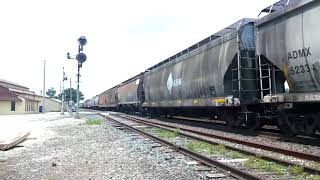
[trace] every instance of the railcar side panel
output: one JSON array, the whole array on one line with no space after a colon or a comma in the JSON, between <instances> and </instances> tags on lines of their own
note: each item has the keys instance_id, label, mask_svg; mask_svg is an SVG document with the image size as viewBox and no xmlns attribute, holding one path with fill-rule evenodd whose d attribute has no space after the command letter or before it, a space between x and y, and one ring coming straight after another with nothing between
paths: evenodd
<instances>
[{"instance_id":1,"label":"railcar side panel","mask_svg":"<svg viewBox=\"0 0 320 180\"><path fill-rule=\"evenodd\" d=\"M124 84L119 85L117 92L119 103L120 104L138 104L142 102L141 97L139 97L139 88L143 82L143 75L140 75L132 79L128 82L122 83Z\"/></svg>"},{"instance_id":2,"label":"railcar side panel","mask_svg":"<svg viewBox=\"0 0 320 180\"><path fill-rule=\"evenodd\" d=\"M110 89L106 91L99 95L99 107L103 108L107 108L111 107L112 108L116 108L118 103L117 94L117 87Z\"/></svg>"},{"instance_id":3,"label":"railcar side panel","mask_svg":"<svg viewBox=\"0 0 320 180\"><path fill-rule=\"evenodd\" d=\"M304 92L320 92L320 38L319 34L320 30L320 24L318 23L320 16L320 1L308 0L305 1L299 1L295 4L294 4L260 19L257 23L257 53L265 57L284 73L290 87L290 91L295 93Z\"/></svg>"},{"instance_id":4,"label":"railcar side panel","mask_svg":"<svg viewBox=\"0 0 320 180\"><path fill-rule=\"evenodd\" d=\"M149 107L201 107L218 106L221 101L220 99L229 96L233 96L231 86L224 86L231 83L224 83L224 78L230 66L235 59L237 53L240 48L254 48L254 40L253 21L240 21L233 25L233 31L228 32L215 40L172 61L164 65L145 73L144 80L145 78L144 87L146 97L144 106ZM238 34L237 28L238 26L243 29L244 33L240 35L239 44L237 40ZM250 26L249 30L245 27Z\"/></svg>"}]
</instances>

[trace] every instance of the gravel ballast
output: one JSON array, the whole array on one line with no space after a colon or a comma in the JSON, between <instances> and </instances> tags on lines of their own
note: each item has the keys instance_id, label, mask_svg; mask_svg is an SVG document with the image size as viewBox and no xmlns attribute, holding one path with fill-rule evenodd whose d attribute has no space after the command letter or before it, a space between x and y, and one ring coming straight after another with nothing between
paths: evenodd
<instances>
[{"instance_id":1,"label":"gravel ballast","mask_svg":"<svg viewBox=\"0 0 320 180\"><path fill-rule=\"evenodd\" d=\"M205 178L208 173L215 173L213 169L209 169L201 165L189 165L185 163L193 160L155 142L149 140L139 135L114 127L107 123L99 116L92 114L82 114L82 119L78 120L57 114L39 115L32 115L31 120L22 121L25 123L32 123L36 124L36 133L32 133L30 138L20 144L23 147L18 147L5 151L0 151L0 179L201 179ZM87 125L84 118L93 119L99 119L103 121L101 125ZM3 123L6 121L0 118L0 122ZM207 171L201 171L201 169L207 169ZM28 115L23 117L28 119Z\"/></svg>"}]
</instances>

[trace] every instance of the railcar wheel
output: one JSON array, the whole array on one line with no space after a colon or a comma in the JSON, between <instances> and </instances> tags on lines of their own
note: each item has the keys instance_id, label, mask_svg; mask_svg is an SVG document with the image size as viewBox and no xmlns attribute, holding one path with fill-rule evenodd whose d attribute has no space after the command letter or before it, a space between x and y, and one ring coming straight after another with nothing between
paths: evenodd
<instances>
[{"instance_id":1,"label":"railcar wheel","mask_svg":"<svg viewBox=\"0 0 320 180\"><path fill-rule=\"evenodd\" d=\"M320 112L316 114L316 117L318 129L320 132Z\"/></svg>"},{"instance_id":2,"label":"railcar wheel","mask_svg":"<svg viewBox=\"0 0 320 180\"><path fill-rule=\"evenodd\" d=\"M224 112L222 116L222 121L223 119L226 123L228 127L228 128L233 129L237 127L241 126L242 122L242 120L238 120L240 119L235 116L235 112L234 112L230 110L228 111L224 111Z\"/></svg>"},{"instance_id":3,"label":"railcar wheel","mask_svg":"<svg viewBox=\"0 0 320 180\"><path fill-rule=\"evenodd\" d=\"M317 125L317 115L315 114L308 114L310 115L306 115L304 119L305 127L304 133L308 135L311 135L315 133Z\"/></svg>"},{"instance_id":4,"label":"railcar wheel","mask_svg":"<svg viewBox=\"0 0 320 180\"><path fill-rule=\"evenodd\" d=\"M229 129L230 127L230 129L233 128L233 122L235 118L230 111L225 111L222 116L222 120L225 121Z\"/></svg>"},{"instance_id":5,"label":"railcar wheel","mask_svg":"<svg viewBox=\"0 0 320 180\"><path fill-rule=\"evenodd\" d=\"M150 117L152 118L156 118L160 117L160 113L159 109L153 108L152 110L151 108L151 112Z\"/></svg>"},{"instance_id":6,"label":"railcar wheel","mask_svg":"<svg viewBox=\"0 0 320 180\"><path fill-rule=\"evenodd\" d=\"M262 124L260 117L259 118L258 114L250 114L252 115L248 115L247 119L244 121L247 128L250 130L254 131L260 128L261 128Z\"/></svg>"},{"instance_id":7,"label":"railcar wheel","mask_svg":"<svg viewBox=\"0 0 320 180\"><path fill-rule=\"evenodd\" d=\"M277 120L278 126L281 131L285 136L290 137L295 136L297 133L295 126L295 124L292 116L289 115L285 112L280 112L280 115Z\"/></svg>"}]
</instances>

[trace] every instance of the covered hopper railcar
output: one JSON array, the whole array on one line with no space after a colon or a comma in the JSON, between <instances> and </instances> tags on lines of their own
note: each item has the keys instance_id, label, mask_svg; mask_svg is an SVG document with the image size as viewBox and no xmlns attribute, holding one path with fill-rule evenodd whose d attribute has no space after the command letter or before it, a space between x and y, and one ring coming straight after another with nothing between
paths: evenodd
<instances>
[{"instance_id":1,"label":"covered hopper railcar","mask_svg":"<svg viewBox=\"0 0 320 180\"><path fill-rule=\"evenodd\" d=\"M98 99L99 109L106 110L114 111L117 110L118 104L118 99L117 94L118 86L116 86L100 94Z\"/></svg>"},{"instance_id":2,"label":"covered hopper railcar","mask_svg":"<svg viewBox=\"0 0 320 180\"><path fill-rule=\"evenodd\" d=\"M86 104L85 102L87 108L96 109L98 109L98 95L97 95L93 97L87 101L86 100Z\"/></svg>"},{"instance_id":3,"label":"covered hopper railcar","mask_svg":"<svg viewBox=\"0 0 320 180\"><path fill-rule=\"evenodd\" d=\"M320 1L314 0L306 0L300 1L296 0L286 1L282 0L274 5L264 9L263 12L273 12L268 15L261 18L256 22L257 34L256 42L258 59L261 77L260 83L263 90L261 92L262 102L272 108L272 112L264 115L268 117L277 117L277 121L280 127L283 131L297 133L313 134L316 129L320 127L320 53L320 26L318 22L320 17ZM289 93L284 93L284 83L288 84Z\"/></svg>"},{"instance_id":4,"label":"covered hopper railcar","mask_svg":"<svg viewBox=\"0 0 320 180\"><path fill-rule=\"evenodd\" d=\"M141 110L141 105L144 101L143 81L143 73L141 73L125 81L120 84L117 90L118 102L118 110L122 112L140 112Z\"/></svg>"},{"instance_id":5,"label":"covered hopper railcar","mask_svg":"<svg viewBox=\"0 0 320 180\"><path fill-rule=\"evenodd\" d=\"M259 103L259 99L257 75L255 60L255 31L253 19L243 19L237 22L164 61L155 66L148 69L144 75L144 83L145 101L143 104L144 109L149 112L156 113L171 114L191 112L193 114L197 113L206 114L214 114L222 118L227 121L230 126L239 126L243 121L244 116L250 115L257 116L254 112L249 111L251 105Z\"/></svg>"},{"instance_id":6,"label":"covered hopper railcar","mask_svg":"<svg viewBox=\"0 0 320 180\"><path fill-rule=\"evenodd\" d=\"M90 99L86 100L85 100L83 104L82 108L90 108L89 104L90 100Z\"/></svg>"}]
</instances>

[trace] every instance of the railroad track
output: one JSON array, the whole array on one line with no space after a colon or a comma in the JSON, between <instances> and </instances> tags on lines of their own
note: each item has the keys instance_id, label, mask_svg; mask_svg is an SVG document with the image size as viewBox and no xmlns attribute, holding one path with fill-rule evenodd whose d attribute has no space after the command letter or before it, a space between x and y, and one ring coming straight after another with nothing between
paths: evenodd
<instances>
[{"instance_id":1,"label":"railroad track","mask_svg":"<svg viewBox=\"0 0 320 180\"><path fill-rule=\"evenodd\" d=\"M191 128L184 128L166 124L159 122L151 122L139 117L127 116L126 114L126 117L131 119L134 120L139 121L142 123L146 123L150 125L153 124L153 125L157 125L162 128L170 128L174 129L179 128L184 131L204 136L206 137L218 139L230 142L247 146L251 147L279 153L301 159L306 160L317 162L320 162L320 156L294 151L287 149L279 147L271 147L265 144L245 141L237 138L228 137L220 135L208 133L207 132L199 131L195 130Z\"/></svg>"},{"instance_id":2,"label":"railroad track","mask_svg":"<svg viewBox=\"0 0 320 180\"><path fill-rule=\"evenodd\" d=\"M149 138L176 150L177 151L198 161L210 167L215 167L217 168L226 174L227 174L239 179L245 179L260 180L261 178L257 176L241 170L235 167L230 166L215 160L209 158L198 153L189 150L183 147L162 139L150 134L136 128L113 118L104 115L99 113L101 115L111 121L116 122L129 129L135 132L143 135ZM119 118L123 118L125 117L121 117Z\"/></svg>"},{"instance_id":3,"label":"railroad track","mask_svg":"<svg viewBox=\"0 0 320 180\"><path fill-rule=\"evenodd\" d=\"M260 179L260 177L243 171L235 168L236 167L229 167L228 165L218 162L220 161L215 161L207 157L203 157L199 154L179 146L173 144L162 142L163 143L174 148L182 153L187 155L210 166L218 167L226 172L230 171L233 176L238 178L245 179ZM229 146L224 146L229 150L240 152L246 155L255 156L265 160L275 162L283 165L290 166L296 166L303 167L304 171L313 174L320 174L320 171L317 169L312 167L306 166L285 160L284 160L261 154L253 153L249 151ZM123 118L150 126L166 129L172 131L174 131L177 127L166 125L159 123L152 122L146 121L140 118L129 116L118 116L119 118ZM196 132L192 130L184 128L181 128L179 135L185 136L185 137L212 144L214 144L214 142L205 139L197 136L191 135L190 132L196 134L204 136L203 132ZM312 157L309 155L302 155L296 152L291 152L288 154L293 154L293 156L305 157L304 159L309 159ZM261 149L267 147L263 146L260 146ZM281 150L282 154L284 152L289 152ZM146 134L142 130L142 134ZM190 133L184 133L188 131ZM161 138L160 141L164 141ZM226 139L224 138L218 138L221 139ZM247 142L243 144L248 144ZM111 117L106 117L109 118Z\"/></svg>"},{"instance_id":4,"label":"railroad track","mask_svg":"<svg viewBox=\"0 0 320 180\"><path fill-rule=\"evenodd\" d=\"M200 131L194 130L190 128L183 128L172 125L165 124L157 122L152 122L145 120L142 118L130 116L125 116L125 117L138 122L146 124L155 126L169 130L174 130L177 128L181 129L183 131L180 134L187 136L191 136L189 134L183 133L184 132L186 132L195 134L200 135L206 137L218 139L225 141L247 146L254 148L256 148L273 152L280 153L287 156L291 156L300 159L317 162L319 163L320 161L320 157L318 156L313 155L305 153L294 151L287 149L279 147L271 146L264 144L246 141L230 137L222 136L223 135L212 134ZM259 154L254 154L249 151L243 151L243 150L239 148L230 147L227 147L232 150L241 151L246 154L257 156L263 158L261 159L269 160L283 164L297 166L301 166L301 165L291 162L283 160L279 158L277 158L266 156ZM302 167L307 171L311 173L316 173L320 174L320 170L310 167L306 166ZM198 139L202 141L207 141L206 139L200 138ZM198 137L192 136L192 138L196 138ZM213 143L212 141L208 141L209 143Z\"/></svg>"},{"instance_id":5,"label":"railroad track","mask_svg":"<svg viewBox=\"0 0 320 180\"><path fill-rule=\"evenodd\" d=\"M319 134L315 134L311 136L307 136L299 135L295 137L284 137L281 133L279 129L273 126L269 126L263 127L259 130L253 132L249 130L249 131L244 127L243 127L239 130L229 130L226 126L225 122L217 120L211 120L203 118L188 117L178 116L174 116L169 118L164 119L160 119L169 122L175 122L179 121L179 123L189 125L193 124L192 125L200 127L210 126L213 129L228 132L233 132L238 134L254 136L259 136L277 140L280 141L288 142L297 143L305 145L319 146L320 148L320 136ZM228 131L225 130L228 129ZM192 123L195 122L197 123Z\"/></svg>"}]
</instances>

